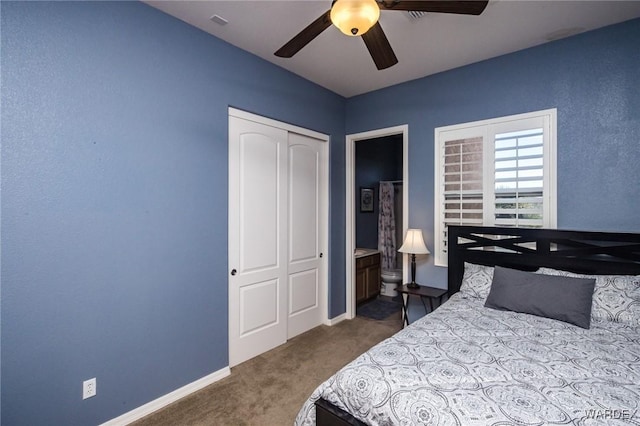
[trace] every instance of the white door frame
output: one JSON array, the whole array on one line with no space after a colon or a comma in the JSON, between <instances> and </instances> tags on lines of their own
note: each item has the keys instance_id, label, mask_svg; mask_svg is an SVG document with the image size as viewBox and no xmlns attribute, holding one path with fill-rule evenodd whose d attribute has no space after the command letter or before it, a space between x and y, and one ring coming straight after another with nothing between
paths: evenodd
<instances>
[{"instance_id":1,"label":"white door frame","mask_svg":"<svg viewBox=\"0 0 640 426\"><path fill-rule=\"evenodd\" d=\"M328 271L329 211L329 149L330 137L325 134L268 118L231 107L228 107L228 115L269 126L274 127L313 138L322 141L322 158L324 159L320 165L325 181L320 195L323 199L322 203L323 207L319 214L324 235L319 236L320 251L325 255L321 258L323 274L319 281L319 300L321 316L320 321L325 324L329 322L328 299ZM230 272L234 266L228 264L226 269ZM230 204L228 204L228 215L235 214L229 210ZM228 334L228 347L231 333L229 329ZM228 302L229 316L231 316L229 300ZM227 287L229 290L229 284L227 281Z\"/></svg>"},{"instance_id":2,"label":"white door frame","mask_svg":"<svg viewBox=\"0 0 640 426\"><path fill-rule=\"evenodd\" d=\"M356 314L355 281L355 260L354 253L356 241L355 234L355 215L356 211L355 190L355 143L359 141L401 134L403 139L403 236L408 228L409 208L409 201L408 140L408 124L347 135L345 144L346 150L345 174L346 186L346 278L346 311L345 315L346 319L353 319ZM408 255L403 255L403 281L407 283L408 271Z\"/></svg>"}]
</instances>

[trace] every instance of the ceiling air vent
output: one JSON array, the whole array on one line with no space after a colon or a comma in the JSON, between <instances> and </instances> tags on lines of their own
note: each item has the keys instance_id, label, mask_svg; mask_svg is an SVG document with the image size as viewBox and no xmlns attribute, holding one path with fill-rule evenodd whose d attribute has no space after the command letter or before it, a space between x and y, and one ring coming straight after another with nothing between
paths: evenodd
<instances>
[{"instance_id":1,"label":"ceiling air vent","mask_svg":"<svg viewBox=\"0 0 640 426\"><path fill-rule=\"evenodd\" d=\"M427 12L419 11L406 11L406 16L410 19L408 20L414 21L419 19L427 15Z\"/></svg>"},{"instance_id":2,"label":"ceiling air vent","mask_svg":"<svg viewBox=\"0 0 640 426\"><path fill-rule=\"evenodd\" d=\"M220 16L220 15L215 14L209 18L211 21L222 26L226 25L228 22L228 20Z\"/></svg>"}]
</instances>

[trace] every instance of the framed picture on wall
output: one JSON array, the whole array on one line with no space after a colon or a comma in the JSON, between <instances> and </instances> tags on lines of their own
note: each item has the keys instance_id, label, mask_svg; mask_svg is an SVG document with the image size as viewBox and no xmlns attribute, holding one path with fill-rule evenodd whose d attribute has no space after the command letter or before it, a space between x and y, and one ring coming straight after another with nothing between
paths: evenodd
<instances>
[{"instance_id":1,"label":"framed picture on wall","mask_svg":"<svg viewBox=\"0 0 640 426\"><path fill-rule=\"evenodd\" d=\"M374 188L368 188L360 187L360 212L374 212Z\"/></svg>"}]
</instances>

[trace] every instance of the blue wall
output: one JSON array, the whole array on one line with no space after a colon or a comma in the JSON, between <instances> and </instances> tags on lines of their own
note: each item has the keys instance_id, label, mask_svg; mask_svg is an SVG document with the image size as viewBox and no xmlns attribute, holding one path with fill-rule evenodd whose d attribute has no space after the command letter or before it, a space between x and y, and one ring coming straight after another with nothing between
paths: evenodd
<instances>
[{"instance_id":1,"label":"blue wall","mask_svg":"<svg viewBox=\"0 0 640 426\"><path fill-rule=\"evenodd\" d=\"M104 422L228 365L227 256L227 109L230 105L331 135L331 162L344 164L344 98L236 48L141 3L121 2L2 2L2 425L86 425ZM336 311L344 312L344 266L330 270ZM81 381L97 376L97 397L81 401ZM338 197L331 226L344 229L344 201ZM332 251L331 264L344 265L344 248ZM332 185L344 186L344 178L332 176ZM342 245L344 231L330 234ZM343 164L336 174L344 176Z\"/></svg>"},{"instance_id":2,"label":"blue wall","mask_svg":"<svg viewBox=\"0 0 640 426\"><path fill-rule=\"evenodd\" d=\"M103 2L2 3L2 220L2 320L2 424L95 424L117 416L227 365L227 109L229 105L331 135L330 317L345 312L344 283L344 134L409 123L410 226L424 228L429 244L433 244L433 131L439 126L547 108L558 107L559 226L566 228L640 231L640 148L640 54L640 19L346 100L141 3ZM431 266L429 257L417 275L444 286L445 270ZM84 401L80 399L82 380L98 377L98 397Z\"/></svg>"},{"instance_id":3,"label":"blue wall","mask_svg":"<svg viewBox=\"0 0 640 426\"><path fill-rule=\"evenodd\" d=\"M558 108L558 227L570 229L640 232L640 37L640 18L631 21L489 60L356 97L347 100L347 134L404 124L409 124L409 227L423 228L428 247L433 247L434 217L434 131L436 127L550 108ZM446 269L433 266L433 257L428 257L419 264L417 275L422 280L446 289Z\"/></svg>"}]
</instances>

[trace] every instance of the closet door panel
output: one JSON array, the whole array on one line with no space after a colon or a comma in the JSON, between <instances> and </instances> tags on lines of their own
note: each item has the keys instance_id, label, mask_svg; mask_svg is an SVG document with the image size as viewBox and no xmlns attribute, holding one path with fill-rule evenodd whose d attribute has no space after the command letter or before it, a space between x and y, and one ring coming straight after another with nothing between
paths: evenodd
<instances>
[{"instance_id":1,"label":"closet door panel","mask_svg":"<svg viewBox=\"0 0 640 426\"><path fill-rule=\"evenodd\" d=\"M287 131L230 116L229 131L229 270L229 364L233 366L286 342L287 334L287 234L288 212L286 208L287 196Z\"/></svg>"},{"instance_id":2,"label":"closet door panel","mask_svg":"<svg viewBox=\"0 0 640 426\"><path fill-rule=\"evenodd\" d=\"M289 187L289 225L288 229L289 247L289 286L288 337L290 338L321 324L320 282L323 272L323 262L320 249L320 236L323 232L323 225L319 215L322 210L323 158L322 142L316 139L290 132L289 137L288 155L289 173L288 177Z\"/></svg>"},{"instance_id":3,"label":"closet door panel","mask_svg":"<svg viewBox=\"0 0 640 426\"><path fill-rule=\"evenodd\" d=\"M241 135L240 142L240 177L239 181L240 201L238 212L240 216L240 266L242 272L258 271L270 268L277 268L279 263L278 252L279 219L280 219L279 195L280 146L278 140L263 134L249 133Z\"/></svg>"}]
</instances>

